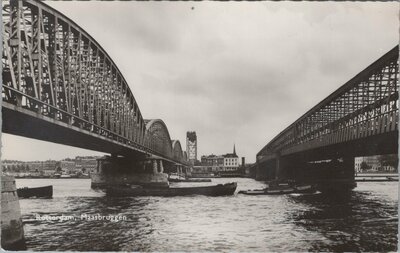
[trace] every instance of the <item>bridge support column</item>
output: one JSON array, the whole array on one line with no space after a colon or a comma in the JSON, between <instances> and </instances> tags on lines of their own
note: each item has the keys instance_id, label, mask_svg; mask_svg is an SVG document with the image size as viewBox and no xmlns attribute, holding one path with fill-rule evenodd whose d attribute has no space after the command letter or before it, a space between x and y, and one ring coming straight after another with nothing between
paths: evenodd
<instances>
[{"instance_id":1,"label":"bridge support column","mask_svg":"<svg viewBox=\"0 0 400 253\"><path fill-rule=\"evenodd\" d=\"M91 184L92 188L98 188L122 185L140 185L144 187L169 187L168 177L166 173L163 173L163 162L159 159L150 159L144 160L144 159L135 161L130 159L118 157L105 157L98 159L96 170L91 173Z\"/></svg>"},{"instance_id":2,"label":"bridge support column","mask_svg":"<svg viewBox=\"0 0 400 253\"><path fill-rule=\"evenodd\" d=\"M183 166L182 169L184 172L185 176L191 176L191 168L189 167Z\"/></svg>"},{"instance_id":3,"label":"bridge support column","mask_svg":"<svg viewBox=\"0 0 400 253\"><path fill-rule=\"evenodd\" d=\"M164 172L163 163L163 161L161 160L159 160L159 169L160 171L158 172L163 173Z\"/></svg>"},{"instance_id":4,"label":"bridge support column","mask_svg":"<svg viewBox=\"0 0 400 253\"><path fill-rule=\"evenodd\" d=\"M344 156L344 157L332 159L332 161L323 165L319 165L323 171L323 175L319 181L318 187L321 192L328 192L326 193L332 192L336 193L337 192L343 192L348 191L354 189L357 185L355 181L355 166L354 157L350 156Z\"/></svg>"},{"instance_id":5,"label":"bridge support column","mask_svg":"<svg viewBox=\"0 0 400 253\"><path fill-rule=\"evenodd\" d=\"M158 172L158 165L157 160L152 160L152 166L153 174L159 173Z\"/></svg>"}]
</instances>

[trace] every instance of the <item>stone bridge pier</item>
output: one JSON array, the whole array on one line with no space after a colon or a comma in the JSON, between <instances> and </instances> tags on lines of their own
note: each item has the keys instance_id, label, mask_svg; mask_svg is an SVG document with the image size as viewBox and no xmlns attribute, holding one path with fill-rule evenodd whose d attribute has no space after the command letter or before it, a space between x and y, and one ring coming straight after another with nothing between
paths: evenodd
<instances>
[{"instance_id":1,"label":"stone bridge pier","mask_svg":"<svg viewBox=\"0 0 400 253\"><path fill-rule=\"evenodd\" d=\"M112 186L118 186L130 184L131 185L140 185L144 187L155 187L160 188L169 187L168 176L164 171L164 163L166 162L161 159L151 158L139 159L135 160L122 157L105 156L97 160L97 166L95 170L91 172L91 188L102 188Z\"/></svg>"}]
</instances>

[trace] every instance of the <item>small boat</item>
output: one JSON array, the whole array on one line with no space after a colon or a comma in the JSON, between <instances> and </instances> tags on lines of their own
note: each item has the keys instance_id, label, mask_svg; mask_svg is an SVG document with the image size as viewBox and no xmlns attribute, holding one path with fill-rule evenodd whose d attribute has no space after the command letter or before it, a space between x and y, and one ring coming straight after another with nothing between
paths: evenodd
<instances>
[{"instance_id":1,"label":"small boat","mask_svg":"<svg viewBox=\"0 0 400 253\"><path fill-rule=\"evenodd\" d=\"M317 190L315 186L313 185L297 185L299 186L295 186L295 193L315 193Z\"/></svg>"},{"instance_id":2,"label":"small boat","mask_svg":"<svg viewBox=\"0 0 400 253\"><path fill-rule=\"evenodd\" d=\"M20 188L17 189L17 194L19 198L29 198L33 197L40 198L52 198L53 192L53 187L51 184L50 186L46 186L40 187L30 188L26 187Z\"/></svg>"},{"instance_id":3,"label":"small boat","mask_svg":"<svg viewBox=\"0 0 400 253\"><path fill-rule=\"evenodd\" d=\"M253 195L266 195L265 193L266 189L256 189L254 190L249 190L243 191L239 191L238 194Z\"/></svg>"},{"instance_id":4,"label":"small boat","mask_svg":"<svg viewBox=\"0 0 400 253\"><path fill-rule=\"evenodd\" d=\"M170 173L168 176L168 181L171 182L181 182L186 179L186 178L176 173Z\"/></svg>"},{"instance_id":5,"label":"small boat","mask_svg":"<svg viewBox=\"0 0 400 253\"><path fill-rule=\"evenodd\" d=\"M292 187L286 184L282 184L276 187L270 187L263 189L241 191L237 192L240 194L251 195L279 195L295 193L315 193L316 191L315 187L311 185L306 185L292 186Z\"/></svg>"},{"instance_id":6,"label":"small boat","mask_svg":"<svg viewBox=\"0 0 400 253\"><path fill-rule=\"evenodd\" d=\"M106 194L110 196L115 196L119 197L126 196L163 196L167 197L176 196L201 195L210 196L220 196L233 195L237 186L237 182L232 182L234 183L220 184L212 186L194 187L179 187L157 188L149 188L138 186L112 187L106 188Z\"/></svg>"},{"instance_id":7,"label":"small boat","mask_svg":"<svg viewBox=\"0 0 400 253\"><path fill-rule=\"evenodd\" d=\"M53 174L53 177L56 178L60 178L61 176L61 174L57 173Z\"/></svg>"},{"instance_id":8,"label":"small boat","mask_svg":"<svg viewBox=\"0 0 400 253\"><path fill-rule=\"evenodd\" d=\"M190 173L192 174L187 177L191 178L219 178L222 176L212 173Z\"/></svg>"},{"instance_id":9,"label":"small boat","mask_svg":"<svg viewBox=\"0 0 400 253\"><path fill-rule=\"evenodd\" d=\"M183 181L184 182L212 182L212 180L208 178L188 178Z\"/></svg>"},{"instance_id":10,"label":"small boat","mask_svg":"<svg viewBox=\"0 0 400 253\"><path fill-rule=\"evenodd\" d=\"M171 173L170 175L169 173L168 180L170 182L211 182L212 180L208 178L187 178L183 176L176 173Z\"/></svg>"},{"instance_id":11,"label":"small boat","mask_svg":"<svg viewBox=\"0 0 400 253\"><path fill-rule=\"evenodd\" d=\"M212 180L211 179L203 178L169 178L168 181L171 182L212 182Z\"/></svg>"},{"instance_id":12,"label":"small boat","mask_svg":"<svg viewBox=\"0 0 400 253\"><path fill-rule=\"evenodd\" d=\"M400 180L398 178L388 177L378 177L362 178L356 177L355 180L355 182L395 182Z\"/></svg>"},{"instance_id":13,"label":"small boat","mask_svg":"<svg viewBox=\"0 0 400 253\"><path fill-rule=\"evenodd\" d=\"M281 195L286 194L295 193L295 189L294 188L278 189L273 189L265 188L267 189L253 190L240 191L237 193L241 194L250 195Z\"/></svg>"}]
</instances>

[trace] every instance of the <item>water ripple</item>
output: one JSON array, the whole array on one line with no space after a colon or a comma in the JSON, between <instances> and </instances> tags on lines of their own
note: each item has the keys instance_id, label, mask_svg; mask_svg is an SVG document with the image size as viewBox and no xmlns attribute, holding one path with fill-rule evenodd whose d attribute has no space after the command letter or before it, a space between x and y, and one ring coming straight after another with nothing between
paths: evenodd
<instances>
[{"instance_id":1,"label":"water ripple","mask_svg":"<svg viewBox=\"0 0 400 253\"><path fill-rule=\"evenodd\" d=\"M381 252L397 250L398 202L397 183L360 183L357 189L349 195L339 197L329 197L322 194L303 195L295 194L283 196L246 196L241 194L229 197L204 197L206 196L165 198L159 197L111 198L101 192L90 189L90 180L74 179L49 181L45 179L29 180L17 179L17 187L54 184L54 198L49 200L27 199L20 200L21 209L28 249L33 250L116 251L219 251L224 252L239 251L341 251L377 251ZM263 188L265 184L249 179L214 179L213 184L238 181L238 190ZM119 222L80 219L82 214L91 215L119 215L127 218ZM55 220L36 220L37 215L61 216L60 215L75 217L75 219L61 221Z\"/></svg>"}]
</instances>

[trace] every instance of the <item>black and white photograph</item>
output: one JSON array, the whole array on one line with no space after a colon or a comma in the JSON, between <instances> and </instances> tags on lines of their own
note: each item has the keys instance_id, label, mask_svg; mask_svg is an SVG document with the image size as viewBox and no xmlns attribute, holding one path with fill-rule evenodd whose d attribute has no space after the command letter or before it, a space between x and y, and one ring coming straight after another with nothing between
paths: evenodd
<instances>
[{"instance_id":1,"label":"black and white photograph","mask_svg":"<svg viewBox=\"0 0 400 253\"><path fill-rule=\"evenodd\" d=\"M140 252L398 252L399 68L399 1L114 1L76 1L2 0L2 38L1 156L1 249L9 251Z\"/></svg>"}]
</instances>

